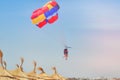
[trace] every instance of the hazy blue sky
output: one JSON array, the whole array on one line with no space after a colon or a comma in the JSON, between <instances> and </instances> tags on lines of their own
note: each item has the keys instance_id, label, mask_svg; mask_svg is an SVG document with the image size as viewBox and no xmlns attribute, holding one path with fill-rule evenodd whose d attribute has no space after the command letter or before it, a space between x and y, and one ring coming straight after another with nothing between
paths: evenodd
<instances>
[{"instance_id":1,"label":"hazy blue sky","mask_svg":"<svg viewBox=\"0 0 120 80\"><path fill-rule=\"evenodd\" d=\"M112 77L119 76L120 72L120 16L120 0L56 0L59 4L60 5L60 9L58 13L59 14L59 18L55 23L50 25L48 24L44 27L41 29L31 23L31 19L30 18L33 11L38 8L42 7L45 3L49 1L50 0L1 0L0 5L0 49L3 51L4 55L4 60L6 60L8 65L7 68L10 69L16 69L15 65L17 62L18 64L21 57L24 57L25 61L24 66L23 64L24 70L24 71L28 72L32 70L33 66L32 62L33 60L37 61L38 66L39 66L43 67L48 74L52 74L51 66L56 66L59 73L64 76L67 77L95 77L99 76ZM66 62L63 57L63 54L64 44L68 44L66 45L73 47L69 49L69 58Z\"/></svg>"}]
</instances>

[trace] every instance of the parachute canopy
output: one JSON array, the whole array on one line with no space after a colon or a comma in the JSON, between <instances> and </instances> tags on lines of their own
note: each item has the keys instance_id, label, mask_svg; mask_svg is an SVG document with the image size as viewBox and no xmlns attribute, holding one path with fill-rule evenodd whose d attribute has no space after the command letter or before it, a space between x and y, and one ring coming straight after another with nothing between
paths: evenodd
<instances>
[{"instance_id":1,"label":"parachute canopy","mask_svg":"<svg viewBox=\"0 0 120 80\"><path fill-rule=\"evenodd\" d=\"M32 13L31 19L33 24L35 24L40 28L41 28L48 23L51 24L55 22L58 18L58 14L57 11L58 11L60 7L59 6L55 0L51 0L53 1L50 1L43 6L43 7L36 10Z\"/></svg>"}]
</instances>

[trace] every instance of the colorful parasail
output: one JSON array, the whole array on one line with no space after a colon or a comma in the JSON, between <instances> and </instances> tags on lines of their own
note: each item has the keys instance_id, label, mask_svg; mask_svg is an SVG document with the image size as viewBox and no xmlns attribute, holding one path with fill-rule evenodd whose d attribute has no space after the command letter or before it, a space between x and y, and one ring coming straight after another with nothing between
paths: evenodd
<instances>
[{"instance_id":1,"label":"colorful parasail","mask_svg":"<svg viewBox=\"0 0 120 80\"><path fill-rule=\"evenodd\" d=\"M51 0L53 1L50 1L43 6L43 7L36 10L32 13L31 19L33 24L35 24L40 28L41 28L48 23L51 24L55 22L58 18L58 13L57 12L59 9L60 8L58 4L55 0Z\"/></svg>"}]
</instances>

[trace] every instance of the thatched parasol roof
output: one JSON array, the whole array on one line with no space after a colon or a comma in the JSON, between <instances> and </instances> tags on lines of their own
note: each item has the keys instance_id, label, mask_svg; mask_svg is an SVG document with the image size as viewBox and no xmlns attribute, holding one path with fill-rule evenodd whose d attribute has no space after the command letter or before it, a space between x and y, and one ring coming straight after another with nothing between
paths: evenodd
<instances>
[{"instance_id":1,"label":"thatched parasol roof","mask_svg":"<svg viewBox=\"0 0 120 80\"><path fill-rule=\"evenodd\" d=\"M11 74L7 69L6 71L6 66L7 66L5 61L3 62L4 66L2 67L0 67L0 80L20 80L18 79Z\"/></svg>"},{"instance_id":2,"label":"thatched parasol roof","mask_svg":"<svg viewBox=\"0 0 120 80\"><path fill-rule=\"evenodd\" d=\"M59 74L57 72L56 67L54 67L52 68L54 72L51 76L52 78L60 80L66 80L66 78L65 78Z\"/></svg>"},{"instance_id":3,"label":"thatched parasol roof","mask_svg":"<svg viewBox=\"0 0 120 80\"><path fill-rule=\"evenodd\" d=\"M45 74L47 73L44 71L42 67L38 67L38 70L42 72L39 74L37 74L36 69L36 67L37 63L35 61L33 62L34 66L33 70L31 72L27 73L23 71L23 67L22 66L24 62L24 58L21 58L20 61L21 61L20 65L17 64L16 66L18 67L14 70L8 70L6 69L7 65L5 61L3 61L2 57L3 59L3 54L1 50L0 51L0 65L1 63L0 70L0 80L67 80L59 74L57 72L55 67L51 68L55 71L54 72L52 75Z\"/></svg>"}]
</instances>

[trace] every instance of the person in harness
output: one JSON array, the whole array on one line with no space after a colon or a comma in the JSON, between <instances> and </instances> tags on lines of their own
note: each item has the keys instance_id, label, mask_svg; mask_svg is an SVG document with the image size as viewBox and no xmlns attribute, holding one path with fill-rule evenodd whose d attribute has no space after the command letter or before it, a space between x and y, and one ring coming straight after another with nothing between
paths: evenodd
<instances>
[{"instance_id":1,"label":"person in harness","mask_svg":"<svg viewBox=\"0 0 120 80\"><path fill-rule=\"evenodd\" d=\"M64 50L64 57L66 61L68 58L68 49L66 47Z\"/></svg>"}]
</instances>

